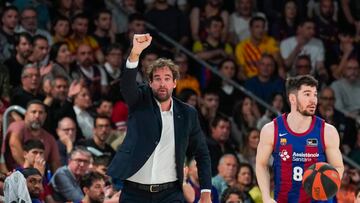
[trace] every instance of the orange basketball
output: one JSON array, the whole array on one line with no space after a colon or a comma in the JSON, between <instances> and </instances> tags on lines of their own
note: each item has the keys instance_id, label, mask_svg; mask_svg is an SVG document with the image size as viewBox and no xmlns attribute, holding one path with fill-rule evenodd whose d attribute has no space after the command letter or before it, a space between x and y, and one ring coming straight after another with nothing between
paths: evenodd
<instances>
[{"instance_id":1,"label":"orange basketball","mask_svg":"<svg viewBox=\"0 0 360 203\"><path fill-rule=\"evenodd\" d=\"M336 169L332 166L327 163L323 162L319 162L312 165L304 172L302 184L307 194L315 200L327 200L335 196L340 187L341 182L340 177Z\"/></svg>"}]
</instances>

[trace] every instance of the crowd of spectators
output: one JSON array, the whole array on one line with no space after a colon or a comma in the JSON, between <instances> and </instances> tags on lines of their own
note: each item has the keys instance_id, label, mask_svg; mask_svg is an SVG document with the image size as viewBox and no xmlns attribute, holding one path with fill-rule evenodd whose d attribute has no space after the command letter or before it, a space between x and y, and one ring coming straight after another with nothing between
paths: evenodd
<instances>
[{"instance_id":1,"label":"crowd of spectators","mask_svg":"<svg viewBox=\"0 0 360 203\"><path fill-rule=\"evenodd\" d=\"M129 111L120 92L120 75L129 52L134 34L150 33L154 38L152 45L141 55L137 83L147 83L146 72L150 63L160 57L172 58L179 67L180 75L174 95L198 110L199 118L211 156L213 181L212 196L214 202L262 202L260 191L256 184L254 169L260 130L268 122L275 118L276 114L260 105L227 81L232 80L241 85L282 114L288 110L285 88L285 81L288 76L311 74L319 80L317 115L336 127L340 135L342 152L360 165L360 1L356 0L132 0L4 0L0 6L0 122L4 121L3 114L10 105L18 105L27 110L24 116L12 111L9 118L10 123L5 133L0 124L2 160L0 170L4 174L15 169L23 172L33 202L118 202L122 183L106 176L106 168L126 135L126 123ZM355 201L356 188L360 186L360 171L347 167L337 198L339 203ZM200 192L196 163L192 157L188 157L186 174L183 188L188 202L197 202ZM162 32L192 52L196 59L203 60L218 70L224 78L221 78L162 38L158 31ZM146 26L148 22L157 29Z\"/></svg>"}]
</instances>

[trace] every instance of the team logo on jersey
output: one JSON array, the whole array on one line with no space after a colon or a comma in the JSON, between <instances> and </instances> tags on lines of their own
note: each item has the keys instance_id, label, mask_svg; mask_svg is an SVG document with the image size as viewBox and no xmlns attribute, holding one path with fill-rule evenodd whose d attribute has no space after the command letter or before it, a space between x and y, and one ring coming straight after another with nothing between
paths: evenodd
<instances>
[{"instance_id":1,"label":"team logo on jersey","mask_svg":"<svg viewBox=\"0 0 360 203\"><path fill-rule=\"evenodd\" d=\"M306 142L307 144L305 145L310 146L317 147L318 145L318 139L314 138L312 139L307 139Z\"/></svg>"},{"instance_id":2,"label":"team logo on jersey","mask_svg":"<svg viewBox=\"0 0 360 203\"><path fill-rule=\"evenodd\" d=\"M289 153L285 150L283 150L280 152L279 153L280 158L284 161L288 160L290 157Z\"/></svg>"},{"instance_id":3,"label":"team logo on jersey","mask_svg":"<svg viewBox=\"0 0 360 203\"><path fill-rule=\"evenodd\" d=\"M287 139L285 138L281 138L280 140L280 144L283 146L287 144Z\"/></svg>"}]
</instances>

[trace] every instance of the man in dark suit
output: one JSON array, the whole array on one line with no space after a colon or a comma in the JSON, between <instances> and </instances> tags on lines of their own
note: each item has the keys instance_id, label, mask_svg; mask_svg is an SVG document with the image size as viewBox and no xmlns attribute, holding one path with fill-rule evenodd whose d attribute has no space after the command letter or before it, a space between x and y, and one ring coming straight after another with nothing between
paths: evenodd
<instances>
[{"instance_id":1,"label":"man in dark suit","mask_svg":"<svg viewBox=\"0 0 360 203\"><path fill-rule=\"evenodd\" d=\"M210 203L211 181L211 170L210 159L204 136L199 125L197 112L189 106L172 97L172 92L176 85L176 81L179 75L178 68L171 60L163 59L156 60L149 68L149 84L137 86L136 79L138 61L142 51L150 45L152 38L149 34L134 36L132 49L121 78L121 91L125 100L129 107L129 117L126 137L108 169L108 174L114 178L124 180L124 186L120 200L121 203L154 202L159 203L184 202L182 190L183 176L183 169L186 151L194 155L199 169L199 178L202 191L200 203Z\"/></svg>"}]
</instances>

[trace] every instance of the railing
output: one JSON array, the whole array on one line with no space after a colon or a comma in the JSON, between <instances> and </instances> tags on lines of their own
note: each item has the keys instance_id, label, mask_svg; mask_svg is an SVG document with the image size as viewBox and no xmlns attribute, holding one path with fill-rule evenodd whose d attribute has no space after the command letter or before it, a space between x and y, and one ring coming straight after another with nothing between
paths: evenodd
<instances>
[{"instance_id":1,"label":"railing","mask_svg":"<svg viewBox=\"0 0 360 203\"><path fill-rule=\"evenodd\" d=\"M2 122L3 138L2 143L4 143L6 138L6 134L9 123L9 114L14 111L19 113L23 115L25 114L26 110L20 106L14 105L7 108L3 115L3 124ZM0 161L0 163L4 163L5 161L4 156L2 152L4 150L1 150ZM0 150L2 147L3 146L0 146Z\"/></svg>"},{"instance_id":2,"label":"railing","mask_svg":"<svg viewBox=\"0 0 360 203\"><path fill-rule=\"evenodd\" d=\"M218 76L229 84L233 85L234 87L253 99L258 103L267 109L274 113L278 115L281 115L281 113L260 98L255 95L236 82L223 76L217 69L206 62L204 60L200 59L190 51L174 40L165 34L161 32L155 27L151 24L147 22L146 23L146 27L150 29L157 33L158 37L159 36L171 44L177 49L180 50L186 54L198 63L210 70L213 73ZM350 165L351 166L359 170L360 170L360 165L355 162L351 159L345 155L343 154L342 156L344 161Z\"/></svg>"},{"instance_id":3,"label":"railing","mask_svg":"<svg viewBox=\"0 0 360 203\"><path fill-rule=\"evenodd\" d=\"M201 65L205 67L218 76L223 80L230 84L245 94L253 99L258 103L267 109L274 113L278 115L281 115L281 113L277 111L277 110L267 103L239 84L233 80L227 78L220 73L217 68L214 67L205 61L200 59L190 51L174 40L165 34L156 29L154 26L149 23L145 23L147 27L154 31L162 38L173 45L176 49L180 50L190 57L194 60Z\"/></svg>"}]
</instances>

